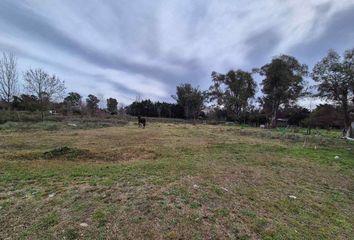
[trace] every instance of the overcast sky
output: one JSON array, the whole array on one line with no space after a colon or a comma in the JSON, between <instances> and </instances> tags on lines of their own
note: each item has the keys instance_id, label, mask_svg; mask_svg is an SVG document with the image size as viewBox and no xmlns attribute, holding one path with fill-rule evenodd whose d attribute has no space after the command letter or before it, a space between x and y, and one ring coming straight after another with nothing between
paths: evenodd
<instances>
[{"instance_id":1,"label":"overcast sky","mask_svg":"<svg viewBox=\"0 0 354 240\"><path fill-rule=\"evenodd\" d=\"M16 54L21 73L28 68L42 68L48 72L56 74L65 81L68 91L76 91L86 95L90 93L106 97L116 97L119 102L130 103L139 95L143 98L171 101L170 95L174 94L176 85L187 82L206 90L211 83L210 75L212 71L225 72L231 69L241 68L247 70L262 66L274 56L283 53L292 55L310 66L326 54L327 50L332 48L340 52L354 46L354 0L179 0L0 0L0 51L9 51Z\"/></svg>"}]
</instances>

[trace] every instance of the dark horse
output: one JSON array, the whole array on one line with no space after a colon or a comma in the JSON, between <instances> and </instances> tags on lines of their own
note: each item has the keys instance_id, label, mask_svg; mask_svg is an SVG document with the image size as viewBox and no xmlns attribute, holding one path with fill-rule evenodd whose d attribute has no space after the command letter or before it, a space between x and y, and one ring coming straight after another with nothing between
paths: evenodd
<instances>
[{"instance_id":1,"label":"dark horse","mask_svg":"<svg viewBox=\"0 0 354 240\"><path fill-rule=\"evenodd\" d=\"M141 116L138 116L138 123L139 127L145 128L146 123L146 119L145 118L141 118Z\"/></svg>"}]
</instances>

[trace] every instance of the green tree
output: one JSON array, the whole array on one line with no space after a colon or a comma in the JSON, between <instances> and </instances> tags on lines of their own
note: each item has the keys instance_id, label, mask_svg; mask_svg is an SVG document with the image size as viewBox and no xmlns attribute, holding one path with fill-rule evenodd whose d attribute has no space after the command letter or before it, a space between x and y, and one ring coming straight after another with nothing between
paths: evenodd
<instances>
[{"instance_id":1,"label":"green tree","mask_svg":"<svg viewBox=\"0 0 354 240\"><path fill-rule=\"evenodd\" d=\"M80 94L76 92L69 92L67 97L64 98L64 102L65 102L71 105L72 106L79 106L81 102L81 98L82 98Z\"/></svg>"},{"instance_id":2,"label":"green tree","mask_svg":"<svg viewBox=\"0 0 354 240\"><path fill-rule=\"evenodd\" d=\"M80 94L76 92L69 92L67 96L64 99L64 104L67 111L71 112L75 111L79 111L81 107L81 98L82 98Z\"/></svg>"},{"instance_id":3,"label":"green tree","mask_svg":"<svg viewBox=\"0 0 354 240\"><path fill-rule=\"evenodd\" d=\"M117 105L118 107L118 101L114 98L108 98L107 101L107 107L108 111L112 114L117 114L118 110Z\"/></svg>"},{"instance_id":4,"label":"green tree","mask_svg":"<svg viewBox=\"0 0 354 240\"><path fill-rule=\"evenodd\" d=\"M300 64L297 59L291 56L285 55L281 55L276 57L269 63L256 70L260 75L265 77L262 81L262 91L264 94L262 101L266 106L270 106L271 114L271 125L276 128L276 121L278 112L281 105L285 105L294 104L298 98L302 95L305 83L304 78L308 73L308 69L307 65Z\"/></svg>"},{"instance_id":5,"label":"green tree","mask_svg":"<svg viewBox=\"0 0 354 240\"><path fill-rule=\"evenodd\" d=\"M39 109L39 103L38 98L34 95L30 95L22 94L20 97L14 96L14 99L12 103L14 109L18 110L22 110L29 111L33 112Z\"/></svg>"},{"instance_id":6,"label":"green tree","mask_svg":"<svg viewBox=\"0 0 354 240\"><path fill-rule=\"evenodd\" d=\"M221 74L216 72L212 72L211 76L212 76L213 85L209 89L208 95L209 95L211 101L216 100L217 104L222 107L226 109L227 113L234 119L239 119L242 112L246 110L249 105L249 100L254 97L256 89L256 83L252 77L251 73L245 71L239 70L232 70L225 74Z\"/></svg>"},{"instance_id":7,"label":"green tree","mask_svg":"<svg viewBox=\"0 0 354 240\"><path fill-rule=\"evenodd\" d=\"M329 129L334 127L335 128L339 128L343 127L344 123L344 119L339 108L329 104L321 104L317 106L316 107L311 114L311 124L315 127L325 128Z\"/></svg>"},{"instance_id":8,"label":"green tree","mask_svg":"<svg viewBox=\"0 0 354 240\"><path fill-rule=\"evenodd\" d=\"M193 88L190 84L182 84L176 87L176 95L172 96L177 102L177 104L184 108L184 116L187 118L192 118L196 119L199 115L204 106L205 96L205 94L197 88Z\"/></svg>"},{"instance_id":9,"label":"green tree","mask_svg":"<svg viewBox=\"0 0 354 240\"><path fill-rule=\"evenodd\" d=\"M311 75L314 80L319 83L318 88L318 96L326 99L331 100L341 106L343 114L344 121L344 125L348 132L352 137L352 130L350 126L350 116L349 112L350 108L350 101L353 97L354 75L354 49L345 51L343 58L334 50L330 50L326 56L319 62L314 66L313 70Z\"/></svg>"},{"instance_id":10,"label":"green tree","mask_svg":"<svg viewBox=\"0 0 354 240\"><path fill-rule=\"evenodd\" d=\"M96 112L98 108L98 103L101 101L94 95L90 94L86 99L86 104L87 108L89 111L91 115L92 115Z\"/></svg>"}]
</instances>

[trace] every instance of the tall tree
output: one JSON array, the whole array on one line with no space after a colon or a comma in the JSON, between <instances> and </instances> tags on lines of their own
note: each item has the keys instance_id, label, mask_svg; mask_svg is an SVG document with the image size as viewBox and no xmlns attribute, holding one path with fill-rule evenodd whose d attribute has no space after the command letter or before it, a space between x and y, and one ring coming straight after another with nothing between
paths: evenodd
<instances>
[{"instance_id":1,"label":"tall tree","mask_svg":"<svg viewBox=\"0 0 354 240\"><path fill-rule=\"evenodd\" d=\"M308 73L308 69L307 65L300 64L297 59L291 56L285 55L281 55L276 57L269 63L256 70L260 75L265 77L262 81L262 92L264 93L263 102L265 105L270 106L271 112L271 126L276 127L277 114L281 105L286 105L295 103L298 98L303 94L304 83L305 85L304 78Z\"/></svg>"},{"instance_id":2,"label":"tall tree","mask_svg":"<svg viewBox=\"0 0 354 240\"><path fill-rule=\"evenodd\" d=\"M193 88L191 84L182 84L176 87L176 95L172 96L177 102L177 104L184 108L184 114L186 118L192 118L196 119L199 115L204 106L205 96L205 95L202 91L197 88Z\"/></svg>"},{"instance_id":3,"label":"tall tree","mask_svg":"<svg viewBox=\"0 0 354 240\"><path fill-rule=\"evenodd\" d=\"M98 108L98 103L101 101L94 95L90 94L86 99L86 101L87 107L91 114L94 114L95 112Z\"/></svg>"},{"instance_id":4,"label":"tall tree","mask_svg":"<svg viewBox=\"0 0 354 240\"><path fill-rule=\"evenodd\" d=\"M76 92L69 92L67 96L64 99L65 108L69 111L72 112L75 110L76 111L80 111L81 105L81 98L82 98L80 94Z\"/></svg>"},{"instance_id":5,"label":"tall tree","mask_svg":"<svg viewBox=\"0 0 354 240\"><path fill-rule=\"evenodd\" d=\"M107 110L112 114L117 114L118 110L117 105L118 107L118 101L114 98L108 98L107 101Z\"/></svg>"},{"instance_id":6,"label":"tall tree","mask_svg":"<svg viewBox=\"0 0 354 240\"><path fill-rule=\"evenodd\" d=\"M38 97L40 109L42 114L42 121L44 117L44 111L48 109L50 101L55 100L63 96L65 90L65 86L64 81L61 81L58 77L54 75L50 76L49 74L45 72L41 69L30 69L25 72L24 78L25 82L25 87L29 93L34 95Z\"/></svg>"},{"instance_id":7,"label":"tall tree","mask_svg":"<svg viewBox=\"0 0 354 240\"><path fill-rule=\"evenodd\" d=\"M249 104L249 100L255 95L256 87L256 83L252 77L251 73L245 71L239 70L231 70L225 74L221 74L216 72L212 72L211 76L212 76L213 85L209 88L209 92L210 100L212 101L216 100L218 105L224 107L229 115L234 119L239 119L242 111L246 110Z\"/></svg>"},{"instance_id":8,"label":"tall tree","mask_svg":"<svg viewBox=\"0 0 354 240\"><path fill-rule=\"evenodd\" d=\"M135 101L127 107L127 112L132 115L137 116L139 115L149 117L157 117L158 115L156 110L155 105L150 99L147 99L143 100L139 100Z\"/></svg>"},{"instance_id":9,"label":"tall tree","mask_svg":"<svg viewBox=\"0 0 354 240\"><path fill-rule=\"evenodd\" d=\"M343 59L339 54L333 50L330 50L327 55L319 62L314 66L313 70L311 75L314 80L319 83L318 88L318 96L335 102L341 106L343 114L345 127L350 135L352 135L352 130L350 127L350 122L349 107L350 101L353 97L354 75L354 49L345 51Z\"/></svg>"},{"instance_id":10,"label":"tall tree","mask_svg":"<svg viewBox=\"0 0 354 240\"><path fill-rule=\"evenodd\" d=\"M13 53L7 53L3 52L1 60L0 58L0 100L2 100L6 102L6 103L10 103L16 93L17 93L18 89L18 81L17 64L17 60Z\"/></svg>"},{"instance_id":11,"label":"tall tree","mask_svg":"<svg viewBox=\"0 0 354 240\"><path fill-rule=\"evenodd\" d=\"M81 99L82 98L80 94L76 92L69 92L67 97L64 98L64 102L68 103L72 106L76 106L80 105Z\"/></svg>"}]
</instances>

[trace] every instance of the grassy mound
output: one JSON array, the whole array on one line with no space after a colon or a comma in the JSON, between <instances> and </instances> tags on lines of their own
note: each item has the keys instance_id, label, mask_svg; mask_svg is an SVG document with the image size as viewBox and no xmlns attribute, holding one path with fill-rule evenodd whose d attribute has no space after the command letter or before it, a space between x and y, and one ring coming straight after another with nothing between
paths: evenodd
<instances>
[{"instance_id":1,"label":"grassy mound","mask_svg":"<svg viewBox=\"0 0 354 240\"><path fill-rule=\"evenodd\" d=\"M89 156L89 154L88 150L84 150L75 148L71 148L66 146L62 147L60 147L47 151L43 153L43 157L46 159L62 158L67 159L74 159L85 156Z\"/></svg>"}]
</instances>

